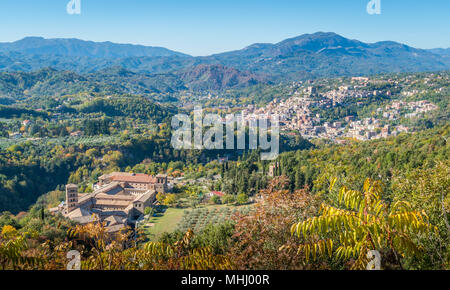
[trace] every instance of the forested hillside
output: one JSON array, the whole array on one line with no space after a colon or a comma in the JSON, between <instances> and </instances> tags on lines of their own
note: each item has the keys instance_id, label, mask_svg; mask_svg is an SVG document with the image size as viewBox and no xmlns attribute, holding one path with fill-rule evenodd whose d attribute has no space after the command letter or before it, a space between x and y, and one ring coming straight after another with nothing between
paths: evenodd
<instances>
[{"instance_id":1,"label":"forested hillside","mask_svg":"<svg viewBox=\"0 0 450 290\"><path fill-rule=\"evenodd\" d=\"M50 68L28 73L0 73L0 97L21 98L32 96L53 96L74 95L80 93L100 93L104 95L115 94L125 94L144 95L173 93L189 89L196 91L212 90L217 91L234 88L240 88L258 84L268 83L264 77L220 66L203 66L190 71L160 74L135 73L118 67L109 68L99 72L81 75L70 71L60 71Z\"/></svg>"},{"instance_id":2,"label":"forested hillside","mask_svg":"<svg viewBox=\"0 0 450 290\"><path fill-rule=\"evenodd\" d=\"M450 156L450 146L447 141L450 130L449 124L442 127L413 134L403 134L398 137L368 142L349 141L347 145L318 145L314 149L285 152L273 163L275 176L288 176L290 190L292 191L308 187L313 193L322 195L327 192L330 180L336 176L342 183L356 188L361 187L366 177L382 181L385 187L386 193L390 194L393 179L419 169L427 170L434 167L441 162L448 163L448 156ZM257 154L253 154L238 164L233 163L227 164L224 171L225 180L223 184L223 190L233 192L258 192L262 187L256 185L256 181L263 183L269 171L269 164L258 161Z\"/></svg>"},{"instance_id":3,"label":"forested hillside","mask_svg":"<svg viewBox=\"0 0 450 290\"><path fill-rule=\"evenodd\" d=\"M202 230L194 231L166 233L157 240L145 241L142 247L125 247L116 242L114 247L99 247L94 251L84 248L79 250L95 262L82 264L83 269L211 269L273 270L365 269L367 263L366 254L371 249L377 249L383 257L381 264L382 269L448 269L448 223L450 203L448 189L450 184L447 137L450 129L449 125L415 134L407 134L385 140L343 145L326 145L294 152L283 153L278 160L274 178L263 178L268 164L259 162L256 154L246 155L236 162L230 161L222 166L216 163L203 167L196 167L195 171L220 169L224 175L223 182L235 180L237 189L250 193L255 180L267 182L253 195L264 197L256 200L250 211L236 212L230 220L206 225ZM0 241L15 239L19 242L32 242L20 249L33 248L32 254L19 249L16 254L24 258L19 262L8 258L3 260L3 268L18 267L25 269L61 269L65 267L65 250L73 240L82 243L88 239L105 241L103 224L75 225L62 217L49 214L45 207L58 201L63 192L56 190L40 198L28 213L19 218L4 213L0 218L0 224L3 228ZM126 164L129 158L122 158L121 152L110 152L99 159L105 147L92 148L83 153L79 148L75 154L60 147L58 157L66 156L59 162L55 159L50 162L63 166L55 171L48 171L39 178L45 181L45 176L62 170L70 157L78 166L85 164L70 176L70 181L80 184L84 180L100 174L99 166L111 171ZM20 180L19 184L7 183L3 188L27 187L27 181ZM132 232L122 232L115 238L119 241L126 241ZM99 254L112 257L107 265L98 262ZM188 268L182 261L195 258L199 261ZM46 251L49 245L60 245L62 251ZM155 164L141 163L132 170L151 167ZM19 156L17 148L7 157L12 161ZM131 263L129 257L137 254L139 264ZM27 231L34 231L38 236L26 237ZM140 151L135 147L123 155ZM167 253L154 250L159 248L170 249ZM241 182L248 182L249 187L243 189ZM183 168L175 163L170 163L170 167ZM38 239L46 239L46 244L40 244ZM181 251L182 256L175 255L173 251ZM367 223L360 223L357 219L364 219ZM243 194L238 194L237 203ZM146 233L140 232L142 238Z\"/></svg>"},{"instance_id":4,"label":"forested hillside","mask_svg":"<svg viewBox=\"0 0 450 290\"><path fill-rule=\"evenodd\" d=\"M450 133L450 128L448 124L442 127L413 134L404 134L394 138L367 142L355 142L351 141L346 145L330 145L307 151L290 152L282 154L278 161L277 174L290 177L290 185L292 189L301 189L306 185L315 193L323 194L327 191L329 179L336 177L343 183L357 188L362 186L365 177L382 181L388 194L391 192L392 179L400 175L409 173L417 169L427 169L435 167L441 162L447 163L450 155L450 146L447 140Z\"/></svg>"}]
</instances>

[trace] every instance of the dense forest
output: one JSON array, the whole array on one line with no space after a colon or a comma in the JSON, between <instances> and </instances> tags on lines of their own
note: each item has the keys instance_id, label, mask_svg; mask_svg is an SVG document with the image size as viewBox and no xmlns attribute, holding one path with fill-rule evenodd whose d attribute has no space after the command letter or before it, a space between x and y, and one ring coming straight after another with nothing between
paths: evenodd
<instances>
[{"instance_id":1,"label":"dense forest","mask_svg":"<svg viewBox=\"0 0 450 290\"><path fill-rule=\"evenodd\" d=\"M84 103L79 109L80 112L85 113L102 113L109 117L125 117L123 116L133 117L137 119L152 120L157 123L161 123L169 116L174 115L166 108L162 108L149 100L144 98L130 97L128 98L120 98L96 99L90 102Z\"/></svg>"},{"instance_id":2,"label":"dense forest","mask_svg":"<svg viewBox=\"0 0 450 290\"><path fill-rule=\"evenodd\" d=\"M450 155L450 148L447 142L450 126L444 126L410 135L406 134L393 138L368 142L361 142L349 141L346 145L322 144L308 150L301 150L282 153L278 159L271 164L258 160L258 154L254 153L247 156L243 156L243 160L237 163L232 162L224 164L221 169L225 178L223 187L225 191L257 193L261 189L265 187L270 165L274 166L274 175L288 177L289 190L293 191L307 187L315 194L323 194L327 191L329 179L336 176L342 182L357 188L362 186L365 177L371 178L382 181L385 186L386 193L391 193L392 182L393 178L402 174L407 174L417 169L431 169L441 162L447 162Z\"/></svg>"},{"instance_id":3,"label":"dense forest","mask_svg":"<svg viewBox=\"0 0 450 290\"><path fill-rule=\"evenodd\" d=\"M174 150L170 144L171 129L165 126L142 136L142 132L125 134L103 142L97 135L111 134L113 119L86 119L81 124L86 136L93 137L84 137L80 143L70 137L61 137L56 140L43 143L39 141L29 141L12 145L0 152L0 180L1 196L0 211L10 211L15 213L25 210L36 201L39 196L53 189L62 188L68 181L92 185L103 172L123 170L129 166L133 167L145 160L158 163L176 161L181 161L188 164L195 164L206 163L216 159L221 156L229 156L232 160L239 158L245 150ZM281 140L281 150L286 151L313 146L304 139L293 140L284 136ZM71 174L83 174L77 179L69 179Z\"/></svg>"}]
</instances>

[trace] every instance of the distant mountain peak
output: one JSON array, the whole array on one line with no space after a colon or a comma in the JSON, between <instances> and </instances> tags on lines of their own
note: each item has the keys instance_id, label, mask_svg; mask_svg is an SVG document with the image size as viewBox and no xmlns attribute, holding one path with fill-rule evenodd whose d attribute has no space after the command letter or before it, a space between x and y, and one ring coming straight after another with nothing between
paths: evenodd
<instances>
[{"instance_id":1,"label":"distant mountain peak","mask_svg":"<svg viewBox=\"0 0 450 290\"><path fill-rule=\"evenodd\" d=\"M25 37L20 40L16 41L18 42L21 42L33 40L45 40L45 38L44 37L36 36L27 36L29 37Z\"/></svg>"},{"instance_id":2,"label":"distant mountain peak","mask_svg":"<svg viewBox=\"0 0 450 290\"><path fill-rule=\"evenodd\" d=\"M157 47L129 44L121 44L113 43L109 41L105 42L99 42L87 41L74 38L56 38L48 39L41 37L26 37L18 41L6 43L0 43L0 52L6 53L11 52L15 52L38 55L52 55L76 57L108 58L129 57L154 57L179 56L188 57L188 55L161 47Z\"/></svg>"},{"instance_id":3,"label":"distant mountain peak","mask_svg":"<svg viewBox=\"0 0 450 290\"><path fill-rule=\"evenodd\" d=\"M301 49L318 52L324 49L333 48L365 47L367 45L357 40L352 40L332 32L319 32L312 34L307 34L301 35L297 37L287 39L277 44L278 47L296 47L297 49Z\"/></svg>"}]
</instances>

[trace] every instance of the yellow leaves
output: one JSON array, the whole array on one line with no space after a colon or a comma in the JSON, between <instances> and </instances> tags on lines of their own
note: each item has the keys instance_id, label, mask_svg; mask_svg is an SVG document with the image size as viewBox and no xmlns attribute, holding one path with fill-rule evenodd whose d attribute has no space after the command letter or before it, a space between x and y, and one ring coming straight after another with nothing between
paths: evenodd
<instances>
[{"instance_id":1,"label":"yellow leaves","mask_svg":"<svg viewBox=\"0 0 450 290\"><path fill-rule=\"evenodd\" d=\"M150 242L145 245L142 254L138 258L146 257L144 261L150 269L162 269L185 270L229 270L233 269L231 262L227 257L220 255L215 255L211 247L203 247L190 249L189 244L194 235L193 231L188 231L182 240L173 244L170 244Z\"/></svg>"},{"instance_id":2,"label":"yellow leaves","mask_svg":"<svg viewBox=\"0 0 450 290\"><path fill-rule=\"evenodd\" d=\"M343 259L347 260L351 258L355 258L359 259L363 256L362 254L365 250L367 247L366 242L367 244L367 240L361 240L361 241L351 246L340 246L336 251L336 255L339 259Z\"/></svg>"},{"instance_id":3,"label":"yellow leaves","mask_svg":"<svg viewBox=\"0 0 450 290\"><path fill-rule=\"evenodd\" d=\"M410 238L405 235L396 235L393 240L394 247L402 256L406 256L406 254L412 255L414 254L418 254L419 252L419 248L414 244Z\"/></svg>"},{"instance_id":4,"label":"yellow leaves","mask_svg":"<svg viewBox=\"0 0 450 290\"><path fill-rule=\"evenodd\" d=\"M417 234L420 233L427 233L430 231L435 231L437 228L429 224L427 215L423 212L413 211L408 212L404 211L399 212L401 213L393 214L389 215L388 220L390 227L394 228L400 232L405 232L409 231Z\"/></svg>"},{"instance_id":5,"label":"yellow leaves","mask_svg":"<svg viewBox=\"0 0 450 290\"><path fill-rule=\"evenodd\" d=\"M372 257L372 254L368 254L370 253L368 252L365 244L361 244L360 246L359 244L358 253L359 253L357 258L351 267L352 270L362 270L367 269L368 266L370 261L369 260L370 257Z\"/></svg>"},{"instance_id":6,"label":"yellow leaves","mask_svg":"<svg viewBox=\"0 0 450 290\"><path fill-rule=\"evenodd\" d=\"M328 253L330 258L332 257L333 245L333 241L330 239L328 239L326 244L328 251Z\"/></svg>"},{"instance_id":7,"label":"yellow leaves","mask_svg":"<svg viewBox=\"0 0 450 290\"><path fill-rule=\"evenodd\" d=\"M311 249L310 245L308 243L305 247L305 249L306 261L308 262L309 260Z\"/></svg>"},{"instance_id":8,"label":"yellow leaves","mask_svg":"<svg viewBox=\"0 0 450 290\"><path fill-rule=\"evenodd\" d=\"M371 181L368 177L368 179L366 179L363 186L363 190L364 192L368 192L371 186Z\"/></svg>"},{"instance_id":9,"label":"yellow leaves","mask_svg":"<svg viewBox=\"0 0 450 290\"><path fill-rule=\"evenodd\" d=\"M317 253L318 247L317 243L315 244L314 244L312 248L312 252L313 260L316 261L317 259Z\"/></svg>"},{"instance_id":10,"label":"yellow leaves","mask_svg":"<svg viewBox=\"0 0 450 290\"><path fill-rule=\"evenodd\" d=\"M411 207L411 206L408 202L404 201L396 201L392 207L391 213L397 213L408 212L412 210Z\"/></svg>"},{"instance_id":11,"label":"yellow leaves","mask_svg":"<svg viewBox=\"0 0 450 290\"><path fill-rule=\"evenodd\" d=\"M299 245L298 249L297 254L304 253L306 261L308 262L312 258L313 262L317 260L318 256L325 257L327 256L327 252L330 258L332 257L333 245L333 243L331 239L326 239L328 240L320 240L315 243L310 243Z\"/></svg>"},{"instance_id":12,"label":"yellow leaves","mask_svg":"<svg viewBox=\"0 0 450 290\"><path fill-rule=\"evenodd\" d=\"M343 259L347 260L351 258L355 252L356 247L354 246L350 246L344 247L346 246L339 246L336 252L337 259Z\"/></svg>"},{"instance_id":13,"label":"yellow leaves","mask_svg":"<svg viewBox=\"0 0 450 290\"><path fill-rule=\"evenodd\" d=\"M382 213L382 212L386 207L384 202L380 200L376 202L373 206L373 214L374 212L375 216L380 217L380 216Z\"/></svg>"},{"instance_id":14,"label":"yellow leaves","mask_svg":"<svg viewBox=\"0 0 450 290\"><path fill-rule=\"evenodd\" d=\"M357 210L360 208L360 204L361 204L363 200L363 196L360 192L352 190L348 190L345 186L343 187L342 187L339 193L338 200L340 205L344 205L347 209L353 210L351 209Z\"/></svg>"},{"instance_id":15,"label":"yellow leaves","mask_svg":"<svg viewBox=\"0 0 450 290\"><path fill-rule=\"evenodd\" d=\"M28 233L19 233L14 227L10 226L4 226L2 229L2 234L0 237L0 260L2 260L2 266L5 270L12 266L12 269L16 269L17 266L23 267L25 266L29 266L33 267L39 263L40 263L40 259L32 256L27 255L26 251L28 248L27 238Z\"/></svg>"},{"instance_id":16,"label":"yellow leaves","mask_svg":"<svg viewBox=\"0 0 450 290\"><path fill-rule=\"evenodd\" d=\"M363 188L364 195L373 199L378 200L381 198L382 191L381 182L379 181L375 181L369 178L365 180Z\"/></svg>"},{"instance_id":17,"label":"yellow leaves","mask_svg":"<svg viewBox=\"0 0 450 290\"><path fill-rule=\"evenodd\" d=\"M98 240L96 244L97 244L97 249L103 249L105 246L105 244L103 240Z\"/></svg>"},{"instance_id":18,"label":"yellow leaves","mask_svg":"<svg viewBox=\"0 0 450 290\"><path fill-rule=\"evenodd\" d=\"M69 228L67 232L68 233L68 237L71 238L72 238L76 237L77 233L76 229L72 228Z\"/></svg>"},{"instance_id":19,"label":"yellow leaves","mask_svg":"<svg viewBox=\"0 0 450 290\"><path fill-rule=\"evenodd\" d=\"M299 228L300 223L296 224L294 224L292 225L290 231L292 236L293 235L298 231L298 226Z\"/></svg>"},{"instance_id":20,"label":"yellow leaves","mask_svg":"<svg viewBox=\"0 0 450 290\"><path fill-rule=\"evenodd\" d=\"M1 235L6 238L9 238L16 237L18 233L16 229L12 226L8 225L5 225L2 229Z\"/></svg>"},{"instance_id":21,"label":"yellow leaves","mask_svg":"<svg viewBox=\"0 0 450 290\"><path fill-rule=\"evenodd\" d=\"M172 247L163 243L149 242L144 247L145 251L147 251L150 255L158 257L171 257L174 251Z\"/></svg>"},{"instance_id":22,"label":"yellow leaves","mask_svg":"<svg viewBox=\"0 0 450 290\"><path fill-rule=\"evenodd\" d=\"M292 235L296 234L299 237L313 242L299 246L298 252L304 252L307 263L311 257L315 261L318 255L324 256L326 249L331 258L333 247L333 241L328 237L333 236L339 244L335 252L336 258L348 260L352 257L357 259L353 265L354 269L364 269L367 258L366 256L368 249L375 250L380 250L387 247L404 255L415 255L420 251L413 241L412 234L419 234L438 229L429 224L427 214L423 211L412 211L410 205L406 202L395 202L389 214L387 204L381 198L382 191L380 182L368 179L364 182L363 193L351 190L344 186L339 190L338 203L347 209L340 209L324 204L320 207L319 216L311 218L293 225L291 229ZM330 189L331 190L336 182L336 179L332 179Z\"/></svg>"},{"instance_id":23,"label":"yellow leaves","mask_svg":"<svg viewBox=\"0 0 450 290\"><path fill-rule=\"evenodd\" d=\"M335 177L331 180L330 185L329 191L331 192L332 191L335 184L337 180L337 178Z\"/></svg>"},{"instance_id":24,"label":"yellow leaves","mask_svg":"<svg viewBox=\"0 0 450 290\"><path fill-rule=\"evenodd\" d=\"M347 191L347 187L346 186L342 186L344 187L341 187L340 191L339 189L338 202L339 204L343 203L344 195Z\"/></svg>"},{"instance_id":25,"label":"yellow leaves","mask_svg":"<svg viewBox=\"0 0 450 290\"><path fill-rule=\"evenodd\" d=\"M291 234L296 233L299 238L303 236L305 238L310 235L319 234L326 234L333 231L341 232L344 230L348 230L358 225L360 222L356 214L351 212L330 207L324 206L323 205L322 210L323 213L322 216L310 218L302 222L295 224L291 227Z\"/></svg>"}]
</instances>

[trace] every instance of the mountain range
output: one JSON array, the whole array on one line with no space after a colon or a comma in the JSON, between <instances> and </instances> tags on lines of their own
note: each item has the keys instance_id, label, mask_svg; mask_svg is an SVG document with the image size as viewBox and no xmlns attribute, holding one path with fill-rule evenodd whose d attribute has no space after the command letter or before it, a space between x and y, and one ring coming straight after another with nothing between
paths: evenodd
<instances>
[{"instance_id":1,"label":"mountain range","mask_svg":"<svg viewBox=\"0 0 450 290\"><path fill-rule=\"evenodd\" d=\"M119 72L125 73L124 79L130 78L130 74L142 74L145 80L153 79L155 84L160 87L169 81L171 85L166 88L155 88L156 91L169 91L179 88L187 88L197 90L217 90L247 86L259 83L300 80L322 77L365 75L394 72L413 72L446 70L450 68L449 49L441 49L427 50L414 48L397 42L385 41L374 43L367 43L346 38L335 33L319 32L312 34L306 34L273 44L267 43L254 44L240 50L200 57L196 57L163 48L105 42L100 43L75 39L46 39L39 37L30 37L11 43L0 43L0 71L13 72L21 71L26 72L36 71L48 67L63 71L71 71L91 79L93 74L102 75L106 73Z\"/></svg>"},{"instance_id":2,"label":"mountain range","mask_svg":"<svg viewBox=\"0 0 450 290\"><path fill-rule=\"evenodd\" d=\"M9 52L15 52L34 55L57 55L69 57L81 57L104 58L138 57L143 56L151 57L174 56L186 56L188 55L164 48L129 44L118 44L110 42L101 42L85 41L77 39L47 39L40 37L27 37L19 41L8 43L0 43L0 53Z\"/></svg>"},{"instance_id":3,"label":"mountain range","mask_svg":"<svg viewBox=\"0 0 450 290\"><path fill-rule=\"evenodd\" d=\"M427 50L429 51L436 54L447 57L450 57L450 48L445 48L447 49L441 48L436 48L435 49L431 49Z\"/></svg>"}]
</instances>

